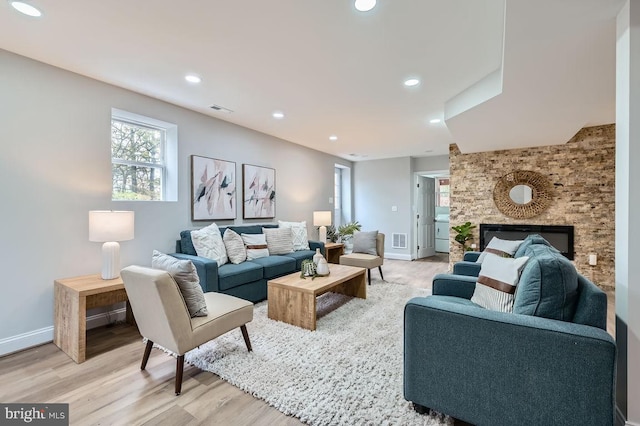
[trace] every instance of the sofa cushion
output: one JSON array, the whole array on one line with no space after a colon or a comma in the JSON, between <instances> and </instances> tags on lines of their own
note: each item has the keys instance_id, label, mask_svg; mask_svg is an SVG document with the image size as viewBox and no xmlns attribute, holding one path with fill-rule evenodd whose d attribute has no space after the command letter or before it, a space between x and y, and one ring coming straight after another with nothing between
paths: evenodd
<instances>
[{"instance_id":1,"label":"sofa cushion","mask_svg":"<svg viewBox=\"0 0 640 426\"><path fill-rule=\"evenodd\" d=\"M299 250L291 253L287 253L287 254L282 256L284 256L289 257L295 259L296 263L296 270L301 270L301 265L303 260L308 259L313 259L315 252L311 250Z\"/></svg>"},{"instance_id":2,"label":"sofa cushion","mask_svg":"<svg viewBox=\"0 0 640 426\"><path fill-rule=\"evenodd\" d=\"M196 269L193 263L189 260L178 259L172 256L154 250L152 257L152 268L166 271L173 277L179 288L191 317L208 316L207 306Z\"/></svg>"},{"instance_id":3,"label":"sofa cushion","mask_svg":"<svg viewBox=\"0 0 640 426\"><path fill-rule=\"evenodd\" d=\"M520 272L529 259L525 256L518 258L506 258L489 252L482 263L481 268L471 301L487 309L503 312L513 312L514 297L520 276Z\"/></svg>"},{"instance_id":4,"label":"sofa cushion","mask_svg":"<svg viewBox=\"0 0 640 426\"><path fill-rule=\"evenodd\" d=\"M273 256L264 257L252 260L251 262L263 266L263 275L266 280L295 272L296 268L296 260L286 255L281 256L277 255Z\"/></svg>"},{"instance_id":5,"label":"sofa cushion","mask_svg":"<svg viewBox=\"0 0 640 426\"><path fill-rule=\"evenodd\" d=\"M292 232L292 228L263 228L263 233L265 234L268 248L270 255L276 255L289 253L293 252Z\"/></svg>"},{"instance_id":6,"label":"sofa cushion","mask_svg":"<svg viewBox=\"0 0 640 426\"><path fill-rule=\"evenodd\" d=\"M239 264L234 264L228 263L219 267L218 270L218 282L220 290L226 290L252 282L257 281L263 278L263 269L261 265L248 261L246 261Z\"/></svg>"},{"instance_id":7,"label":"sofa cushion","mask_svg":"<svg viewBox=\"0 0 640 426\"><path fill-rule=\"evenodd\" d=\"M503 240L496 237L493 237L482 253L481 253L476 261L478 263L482 263L489 252L490 253L503 257L518 257L514 255L519 247L523 242L523 240L518 240L514 241L508 240Z\"/></svg>"},{"instance_id":8,"label":"sofa cushion","mask_svg":"<svg viewBox=\"0 0 640 426\"><path fill-rule=\"evenodd\" d=\"M523 270L515 297L513 311L514 313L537 316L565 321L572 321L577 303L578 274L573 264L555 249L543 244L532 244L526 250L525 255L530 258Z\"/></svg>"},{"instance_id":9,"label":"sofa cushion","mask_svg":"<svg viewBox=\"0 0 640 426\"><path fill-rule=\"evenodd\" d=\"M212 223L211 225L201 229L191 231L191 238L198 256L208 258L216 261L219 266L224 265L228 260L224 243L220 232L216 224Z\"/></svg>"},{"instance_id":10,"label":"sofa cushion","mask_svg":"<svg viewBox=\"0 0 640 426\"><path fill-rule=\"evenodd\" d=\"M557 251L548 241L538 234L531 234L526 237L522 243L518 248L513 257L519 257L524 255L527 249L532 245L536 244L540 244L545 245L552 248Z\"/></svg>"},{"instance_id":11,"label":"sofa cushion","mask_svg":"<svg viewBox=\"0 0 640 426\"><path fill-rule=\"evenodd\" d=\"M223 239L229 260L231 263L238 264L245 261L247 257L246 248L243 240L240 235L231 229L226 229L223 235Z\"/></svg>"},{"instance_id":12,"label":"sofa cushion","mask_svg":"<svg viewBox=\"0 0 640 426\"><path fill-rule=\"evenodd\" d=\"M298 222L294 222L278 221L279 228L291 228L292 232L292 242L294 251L303 250L308 250L310 249L308 241L308 238L306 221Z\"/></svg>"}]
</instances>

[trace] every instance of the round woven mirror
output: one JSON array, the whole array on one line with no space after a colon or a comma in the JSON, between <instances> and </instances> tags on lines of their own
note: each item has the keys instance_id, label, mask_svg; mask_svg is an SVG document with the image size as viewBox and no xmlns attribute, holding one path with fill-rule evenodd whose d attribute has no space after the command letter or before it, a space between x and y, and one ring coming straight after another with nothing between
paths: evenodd
<instances>
[{"instance_id":1,"label":"round woven mirror","mask_svg":"<svg viewBox=\"0 0 640 426\"><path fill-rule=\"evenodd\" d=\"M552 197L552 186L546 177L539 173L532 171L516 170L501 177L496 184L493 192L493 196L496 206L501 212L507 216L518 219L529 218L539 215L550 205Z\"/></svg>"}]
</instances>

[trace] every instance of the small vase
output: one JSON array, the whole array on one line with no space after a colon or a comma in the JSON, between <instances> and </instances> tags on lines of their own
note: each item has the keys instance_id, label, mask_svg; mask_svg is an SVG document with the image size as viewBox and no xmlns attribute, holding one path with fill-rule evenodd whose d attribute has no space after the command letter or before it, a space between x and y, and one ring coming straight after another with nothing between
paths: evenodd
<instances>
[{"instance_id":1,"label":"small vase","mask_svg":"<svg viewBox=\"0 0 640 426\"><path fill-rule=\"evenodd\" d=\"M313 261L316 266L317 266L320 260L323 259L324 259L324 257L321 253L319 248L316 248L316 252L313 257Z\"/></svg>"},{"instance_id":2,"label":"small vase","mask_svg":"<svg viewBox=\"0 0 640 426\"><path fill-rule=\"evenodd\" d=\"M329 267L327 262L323 257L319 262L317 266L316 273L319 275L328 275L329 273Z\"/></svg>"}]
</instances>

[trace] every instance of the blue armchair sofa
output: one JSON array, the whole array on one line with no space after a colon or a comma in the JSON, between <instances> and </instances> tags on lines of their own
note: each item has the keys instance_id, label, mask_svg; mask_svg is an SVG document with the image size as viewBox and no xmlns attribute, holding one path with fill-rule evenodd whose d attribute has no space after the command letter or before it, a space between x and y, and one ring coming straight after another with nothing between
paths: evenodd
<instances>
[{"instance_id":1,"label":"blue armchair sofa","mask_svg":"<svg viewBox=\"0 0 640 426\"><path fill-rule=\"evenodd\" d=\"M198 256L192 242L190 229L180 232L180 239L176 241L176 253L170 254L177 258L191 260L195 266L204 292L220 292L248 300L255 303L267 299L267 280L300 271L303 259L312 259L317 247L324 256L324 243L317 241L309 241L310 250L301 250L281 255L273 255L236 264L229 263L219 266L216 261ZM262 233L262 228L277 228L279 225L242 225L228 227L239 234L255 234ZM227 227L220 227L220 231L223 235Z\"/></svg>"},{"instance_id":2,"label":"blue armchair sofa","mask_svg":"<svg viewBox=\"0 0 640 426\"><path fill-rule=\"evenodd\" d=\"M607 295L583 276L579 275L571 263L551 247L532 243L522 254L529 256L516 291L513 313L498 312L485 309L471 302L477 277L448 274L437 275L433 280L433 296L412 299L404 307L404 396L421 413L430 409L476 425L614 425L616 349L615 341L606 331Z\"/></svg>"}]
</instances>

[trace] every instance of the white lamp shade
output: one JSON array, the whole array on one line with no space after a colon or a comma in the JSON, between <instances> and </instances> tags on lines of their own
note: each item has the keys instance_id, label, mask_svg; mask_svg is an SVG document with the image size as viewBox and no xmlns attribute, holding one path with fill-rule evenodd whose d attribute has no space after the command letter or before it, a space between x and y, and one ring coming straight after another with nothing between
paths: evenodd
<instances>
[{"instance_id":1,"label":"white lamp shade","mask_svg":"<svg viewBox=\"0 0 640 426\"><path fill-rule=\"evenodd\" d=\"M328 226L332 224L332 222L331 211L314 211L313 214L313 222L314 226Z\"/></svg>"},{"instance_id":2,"label":"white lamp shade","mask_svg":"<svg viewBox=\"0 0 640 426\"><path fill-rule=\"evenodd\" d=\"M89 211L89 241L98 242L112 242L132 240L134 237L134 211Z\"/></svg>"}]
</instances>

